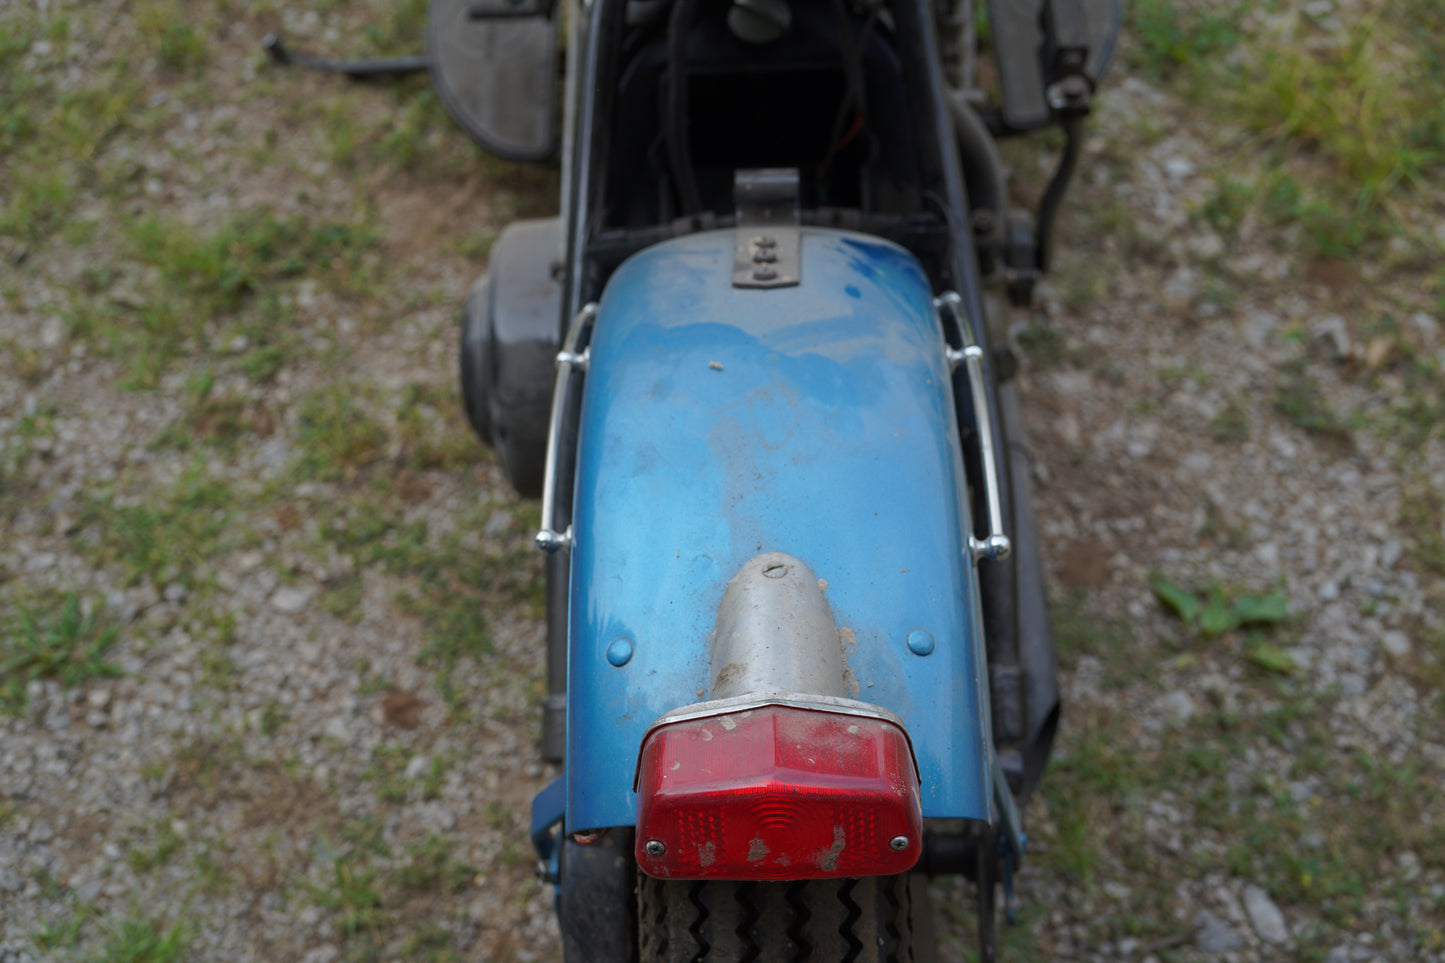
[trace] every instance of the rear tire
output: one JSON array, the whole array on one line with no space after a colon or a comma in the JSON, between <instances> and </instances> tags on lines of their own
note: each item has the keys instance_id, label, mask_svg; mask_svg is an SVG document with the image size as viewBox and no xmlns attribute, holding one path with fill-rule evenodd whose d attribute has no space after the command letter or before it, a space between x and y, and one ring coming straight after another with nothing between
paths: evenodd
<instances>
[{"instance_id":1,"label":"rear tire","mask_svg":"<svg viewBox=\"0 0 1445 963\"><path fill-rule=\"evenodd\" d=\"M915 963L914 904L908 875L782 882L662 881L639 873L638 894L639 963L792 963L809 960L818 963ZM919 910L927 912L926 890L919 885Z\"/></svg>"}]
</instances>

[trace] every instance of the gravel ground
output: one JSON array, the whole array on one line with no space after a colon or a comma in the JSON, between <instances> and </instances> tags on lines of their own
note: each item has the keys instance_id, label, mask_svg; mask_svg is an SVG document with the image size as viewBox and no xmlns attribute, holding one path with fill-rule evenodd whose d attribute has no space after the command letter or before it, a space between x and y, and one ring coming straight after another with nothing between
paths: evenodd
<instances>
[{"instance_id":1,"label":"gravel ground","mask_svg":"<svg viewBox=\"0 0 1445 963\"><path fill-rule=\"evenodd\" d=\"M500 225L554 205L554 175L485 159L448 126L423 83L377 88L273 69L257 49L269 29L326 51L402 52L420 43L416 4L39 3L0 8L0 383L0 844L0 960L556 960L550 893L531 878L529 800L555 772L536 761L543 645L534 505L519 502L459 416L455 384L455 312ZM1445 753L1440 569L1445 563L1445 450L1434 428L1440 405L1439 197L1422 197L1419 223L1357 260L1312 254L1295 229L1246 210L1224 228L1208 215L1226 185L1266 162L1178 90L1126 65L1108 86L1060 233L1060 262L1034 313L1016 322L1044 549L1054 584L1066 711L1056 763L1029 812L1032 852L1019 881L1020 923L1006 934L1010 960L1445 960ZM1284 624L1212 630L1180 620L1155 595L1159 577L1208 601L1286 599ZM967 958L967 887L936 885L946 959ZM1049 154L1027 147L1009 153L1021 191L1038 188Z\"/></svg>"}]
</instances>

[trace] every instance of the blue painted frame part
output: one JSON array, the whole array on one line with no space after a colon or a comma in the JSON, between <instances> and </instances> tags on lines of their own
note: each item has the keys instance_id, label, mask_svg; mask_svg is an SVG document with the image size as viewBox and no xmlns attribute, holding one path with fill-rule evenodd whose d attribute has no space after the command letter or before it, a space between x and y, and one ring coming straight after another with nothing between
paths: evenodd
<instances>
[{"instance_id":1,"label":"blue painted frame part","mask_svg":"<svg viewBox=\"0 0 1445 963\"><path fill-rule=\"evenodd\" d=\"M784 551L801 558L825 583L860 699L889 708L904 719L919 763L925 817L992 819L989 713L976 573L969 559L966 490L944 345L925 273L910 253L878 238L824 229L802 230L802 284L768 291L732 288L734 232L715 231L672 240L634 255L608 280L594 329L581 413L573 524L569 627L567 827L596 828L634 823L633 776L641 738L658 715L707 697L709 637L727 583L744 562L763 551ZM928 655L914 654L906 640L918 628L937 640ZM615 654L625 647L632 655L618 666Z\"/></svg>"}]
</instances>

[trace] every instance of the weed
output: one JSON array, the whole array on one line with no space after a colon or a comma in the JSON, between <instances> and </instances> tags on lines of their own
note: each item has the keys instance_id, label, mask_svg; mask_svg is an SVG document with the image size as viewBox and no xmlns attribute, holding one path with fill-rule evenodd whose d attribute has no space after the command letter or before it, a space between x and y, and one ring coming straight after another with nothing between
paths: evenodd
<instances>
[{"instance_id":1,"label":"weed","mask_svg":"<svg viewBox=\"0 0 1445 963\"><path fill-rule=\"evenodd\" d=\"M80 942L84 926L88 918L88 914L80 912L72 912L57 920L47 923L37 930L31 933L31 938L37 948L43 950L55 950L73 947Z\"/></svg>"},{"instance_id":2,"label":"weed","mask_svg":"<svg viewBox=\"0 0 1445 963\"><path fill-rule=\"evenodd\" d=\"M1126 620L1101 620L1091 617L1085 607L1089 595L1084 589L1070 592L1057 594L1050 599L1049 614L1058 651L1066 664L1073 664L1081 655L1090 655L1111 662L1128 661L1127 655L1135 646L1133 626Z\"/></svg>"},{"instance_id":3,"label":"weed","mask_svg":"<svg viewBox=\"0 0 1445 963\"><path fill-rule=\"evenodd\" d=\"M210 584L210 562L236 535L229 514L235 498L227 482L208 477L203 464L197 460L185 471L173 489L139 505L118 505L114 496L93 497L82 514L82 525L95 527L99 540L89 548L99 561L120 563L130 585L147 578L162 584L177 582L189 590Z\"/></svg>"},{"instance_id":4,"label":"weed","mask_svg":"<svg viewBox=\"0 0 1445 963\"><path fill-rule=\"evenodd\" d=\"M362 777L375 781L377 788L377 798L388 803L401 803L406 801L411 784L404 774L411 756L406 746L398 744L378 745L372 752L371 765L362 773Z\"/></svg>"},{"instance_id":5,"label":"weed","mask_svg":"<svg viewBox=\"0 0 1445 963\"><path fill-rule=\"evenodd\" d=\"M1129 739L1119 718L1096 712L1074 718L1051 762L1050 777L1040 788L1047 798L1055 829L1043 857L1049 864L1089 885L1103 859L1105 842L1098 830L1100 824L1115 820L1110 813L1125 808L1131 795L1143 786L1144 761Z\"/></svg>"},{"instance_id":6,"label":"weed","mask_svg":"<svg viewBox=\"0 0 1445 963\"><path fill-rule=\"evenodd\" d=\"M289 711L280 703L274 699L268 701L262 708L259 723L262 734L268 737L272 737L276 735L289 719Z\"/></svg>"},{"instance_id":7,"label":"weed","mask_svg":"<svg viewBox=\"0 0 1445 963\"><path fill-rule=\"evenodd\" d=\"M118 627L103 625L99 614L84 615L80 598L76 593L67 593L50 618L39 618L23 605L16 614L0 628L0 709L11 712L22 711L27 703L27 684L34 679L54 678L66 687L78 685L92 678L119 676L119 669L105 660L105 655L118 638Z\"/></svg>"},{"instance_id":8,"label":"weed","mask_svg":"<svg viewBox=\"0 0 1445 963\"><path fill-rule=\"evenodd\" d=\"M408 862L395 872L395 880L402 888L414 892L456 893L465 889L474 874L474 869L454 859L454 844L442 836L432 833L423 840L408 847Z\"/></svg>"},{"instance_id":9,"label":"weed","mask_svg":"<svg viewBox=\"0 0 1445 963\"><path fill-rule=\"evenodd\" d=\"M162 818L155 828L152 845L132 848L127 855L127 861L137 873L145 873L169 862L182 846L182 837L175 831L172 819Z\"/></svg>"},{"instance_id":10,"label":"weed","mask_svg":"<svg viewBox=\"0 0 1445 963\"><path fill-rule=\"evenodd\" d=\"M1239 9L1209 10L1187 13L1177 8L1173 0L1138 0L1128 6L1127 29L1136 42L1135 62L1147 75L1157 80L1165 80L1192 72L1196 78L1205 66L1236 48L1240 42Z\"/></svg>"},{"instance_id":11,"label":"weed","mask_svg":"<svg viewBox=\"0 0 1445 963\"><path fill-rule=\"evenodd\" d=\"M341 930L349 936L375 929L383 925L387 918L379 891L376 886L376 873L359 864L356 851L344 855L333 854L322 841L323 858L329 862L329 877L326 886L304 884L307 890L321 907L337 914Z\"/></svg>"},{"instance_id":12,"label":"weed","mask_svg":"<svg viewBox=\"0 0 1445 963\"><path fill-rule=\"evenodd\" d=\"M1255 197L1255 186L1251 183L1226 176L1218 180L1211 195L1201 206L1198 211L1203 220L1227 240L1235 237Z\"/></svg>"},{"instance_id":13,"label":"weed","mask_svg":"<svg viewBox=\"0 0 1445 963\"><path fill-rule=\"evenodd\" d=\"M297 434L302 450L297 470L305 477L337 480L350 476L380 458L389 439L387 430L367 412L359 402L361 391L355 384L340 382L319 390L304 398L298 407Z\"/></svg>"},{"instance_id":14,"label":"weed","mask_svg":"<svg viewBox=\"0 0 1445 963\"><path fill-rule=\"evenodd\" d=\"M21 170L11 176L7 202L0 210L0 233L33 242L49 234L62 225L78 198L68 169L64 166L37 170Z\"/></svg>"},{"instance_id":15,"label":"weed","mask_svg":"<svg viewBox=\"0 0 1445 963\"><path fill-rule=\"evenodd\" d=\"M425 960L429 963L454 963L462 958L454 947L451 934L443 927L430 923L423 923L417 930L408 936L403 944L402 954L405 958Z\"/></svg>"},{"instance_id":16,"label":"weed","mask_svg":"<svg viewBox=\"0 0 1445 963\"><path fill-rule=\"evenodd\" d=\"M1034 324L1019 332L1017 339L1020 347L1039 368L1055 368L1071 358L1071 353L1064 333L1058 328L1043 324Z\"/></svg>"},{"instance_id":17,"label":"weed","mask_svg":"<svg viewBox=\"0 0 1445 963\"><path fill-rule=\"evenodd\" d=\"M1268 180L1263 197L1262 211L1268 221L1277 227L1286 228L1298 225L1304 230L1316 254L1326 257L1349 257L1367 240L1381 236L1385 228L1369 207L1321 194L1318 188L1307 189L1290 173L1277 172Z\"/></svg>"},{"instance_id":18,"label":"weed","mask_svg":"<svg viewBox=\"0 0 1445 963\"><path fill-rule=\"evenodd\" d=\"M156 922L133 911L132 915L112 926L100 956L90 958L91 963L176 963L184 959L189 945L189 935L183 921L178 921L168 929L163 930Z\"/></svg>"},{"instance_id":19,"label":"weed","mask_svg":"<svg viewBox=\"0 0 1445 963\"><path fill-rule=\"evenodd\" d=\"M365 37L375 52L382 55L410 54L422 43L420 26L426 22L427 10L427 0L400 0L387 5L385 14L377 18L376 22L366 28Z\"/></svg>"},{"instance_id":20,"label":"weed","mask_svg":"<svg viewBox=\"0 0 1445 963\"><path fill-rule=\"evenodd\" d=\"M1213 499L1206 498L1202 507L1202 519L1195 533L1202 542L1221 541L1229 549L1238 551L1245 547L1249 540L1248 526L1232 524Z\"/></svg>"},{"instance_id":21,"label":"weed","mask_svg":"<svg viewBox=\"0 0 1445 963\"><path fill-rule=\"evenodd\" d=\"M1373 204L1393 187L1419 183L1427 167L1440 161L1441 134L1431 126L1439 119L1438 79L1429 80L1420 50L1396 26L1366 12L1335 33L1317 34L1304 43L1299 35L1310 31L1296 23L1295 36L1283 33L1260 46L1246 81L1234 91L1235 118L1270 138L1289 141L1326 159L1340 180L1356 185L1361 203ZM1419 82L1401 84L1411 76Z\"/></svg>"},{"instance_id":22,"label":"weed","mask_svg":"<svg viewBox=\"0 0 1445 963\"><path fill-rule=\"evenodd\" d=\"M1401 499L1399 519L1401 527L1410 533L1413 541L1411 555L1417 562L1436 573L1445 575L1445 497L1426 480L1418 480L1405 488Z\"/></svg>"},{"instance_id":23,"label":"weed","mask_svg":"<svg viewBox=\"0 0 1445 963\"><path fill-rule=\"evenodd\" d=\"M324 610L335 617L353 624L361 620L361 605L364 587L361 575L352 573L328 580L318 602Z\"/></svg>"},{"instance_id":24,"label":"weed","mask_svg":"<svg viewBox=\"0 0 1445 963\"><path fill-rule=\"evenodd\" d=\"M160 269L168 280L214 309L236 309L248 297L277 282L303 275L328 274L340 282L359 267L361 257L374 241L368 228L336 223L313 224L302 218L278 219L268 211L245 212L212 234L200 234L180 224L148 217L131 231L137 256Z\"/></svg>"},{"instance_id":25,"label":"weed","mask_svg":"<svg viewBox=\"0 0 1445 963\"><path fill-rule=\"evenodd\" d=\"M1248 440L1250 436L1247 410L1242 402L1237 398L1231 400L1216 414L1211 423L1212 438L1215 442L1223 444L1237 444Z\"/></svg>"},{"instance_id":26,"label":"weed","mask_svg":"<svg viewBox=\"0 0 1445 963\"><path fill-rule=\"evenodd\" d=\"M452 381L444 391L429 385L411 384L406 387L398 413L398 434L409 463L418 470L451 470L473 465L482 453L471 431L464 421L458 389Z\"/></svg>"},{"instance_id":27,"label":"weed","mask_svg":"<svg viewBox=\"0 0 1445 963\"><path fill-rule=\"evenodd\" d=\"M1326 401L1317 380L1309 373L1306 361L1300 360L1286 365L1283 370L1284 381L1273 397L1274 409L1287 417L1295 426L1330 442L1340 450L1354 450L1354 441L1351 429Z\"/></svg>"},{"instance_id":28,"label":"weed","mask_svg":"<svg viewBox=\"0 0 1445 963\"><path fill-rule=\"evenodd\" d=\"M1151 589L1162 604L1205 638L1211 638L1247 626L1276 625L1289 620L1288 599L1278 592L1264 595L1237 594L1231 599L1220 586L1214 585L1207 594L1197 595L1156 573L1151 579Z\"/></svg>"},{"instance_id":29,"label":"weed","mask_svg":"<svg viewBox=\"0 0 1445 963\"><path fill-rule=\"evenodd\" d=\"M442 784L448 767L448 761L442 754L435 754L431 759L427 771L424 775L422 783L422 798L429 801L438 799L441 795Z\"/></svg>"},{"instance_id":30,"label":"weed","mask_svg":"<svg viewBox=\"0 0 1445 963\"><path fill-rule=\"evenodd\" d=\"M231 451L247 436L269 436L274 429L275 420L269 410L260 404L229 393L219 393L214 390L215 376L208 370L191 376L187 384L188 408L185 417L167 426L153 442L154 446L188 450L196 442L207 442L224 451Z\"/></svg>"}]
</instances>

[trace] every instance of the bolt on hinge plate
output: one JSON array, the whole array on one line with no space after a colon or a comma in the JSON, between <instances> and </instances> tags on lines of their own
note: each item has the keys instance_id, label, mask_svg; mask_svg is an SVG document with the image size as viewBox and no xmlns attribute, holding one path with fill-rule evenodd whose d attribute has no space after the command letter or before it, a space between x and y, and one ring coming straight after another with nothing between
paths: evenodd
<instances>
[{"instance_id":1,"label":"bolt on hinge plate","mask_svg":"<svg viewBox=\"0 0 1445 963\"><path fill-rule=\"evenodd\" d=\"M796 168L739 169L735 176L735 201L737 217L733 286L739 288L771 288L797 285L800 281L799 174Z\"/></svg>"}]
</instances>

